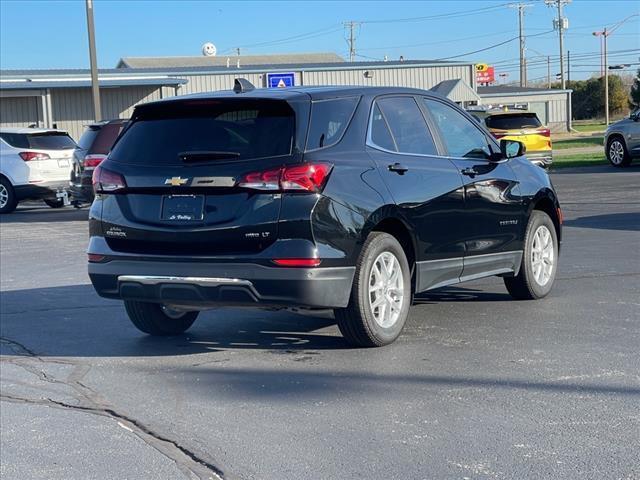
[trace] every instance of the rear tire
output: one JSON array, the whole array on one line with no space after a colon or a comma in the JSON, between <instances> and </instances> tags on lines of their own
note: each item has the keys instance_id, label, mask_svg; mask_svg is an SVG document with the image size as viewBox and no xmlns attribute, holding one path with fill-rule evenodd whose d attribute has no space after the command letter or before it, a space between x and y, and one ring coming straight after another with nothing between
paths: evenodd
<instances>
[{"instance_id":1,"label":"rear tire","mask_svg":"<svg viewBox=\"0 0 640 480\"><path fill-rule=\"evenodd\" d=\"M16 197L15 192L11 184L6 178L0 177L0 214L4 214L13 212L16 208L18 203Z\"/></svg>"},{"instance_id":2,"label":"rear tire","mask_svg":"<svg viewBox=\"0 0 640 480\"><path fill-rule=\"evenodd\" d=\"M542 211L534 210L529 221L525 237L525 248L518 276L504 278L505 286L512 297L521 300L539 299L545 297L552 289L557 270L558 254L558 244L557 235L554 224L550 217Z\"/></svg>"},{"instance_id":3,"label":"rear tire","mask_svg":"<svg viewBox=\"0 0 640 480\"><path fill-rule=\"evenodd\" d=\"M56 209L64 207L64 200L62 199L56 198L52 198L50 199L43 199L44 203L50 207Z\"/></svg>"},{"instance_id":4,"label":"rear tire","mask_svg":"<svg viewBox=\"0 0 640 480\"><path fill-rule=\"evenodd\" d=\"M631 163L631 157L622 138L615 136L608 141L606 152L606 156L610 163L615 167L628 167Z\"/></svg>"},{"instance_id":5,"label":"rear tire","mask_svg":"<svg viewBox=\"0 0 640 480\"><path fill-rule=\"evenodd\" d=\"M169 310L161 304L135 301L124 301L125 308L130 319L136 328L145 333L155 336L168 336L181 334L191 327L197 317L199 312L176 312Z\"/></svg>"},{"instance_id":6,"label":"rear tire","mask_svg":"<svg viewBox=\"0 0 640 480\"><path fill-rule=\"evenodd\" d=\"M336 309L335 314L339 329L348 343L360 347L377 347L392 343L400 334L406 321L411 301L411 278L409 265L402 246L393 236L382 232L373 232L367 238L357 263L349 304L346 308Z\"/></svg>"}]
</instances>

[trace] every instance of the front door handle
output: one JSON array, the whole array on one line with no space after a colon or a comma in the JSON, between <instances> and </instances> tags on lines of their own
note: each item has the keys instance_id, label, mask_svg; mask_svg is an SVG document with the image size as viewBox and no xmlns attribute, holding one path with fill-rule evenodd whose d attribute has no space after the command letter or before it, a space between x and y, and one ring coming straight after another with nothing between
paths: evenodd
<instances>
[{"instance_id":1,"label":"front door handle","mask_svg":"<svg viewBox=\"0 0 640 480\"><path fill-rule=\"evenodd\" d=\"M474 169L476 168L472 167L468 167L461 170L461 172L463 175L470 176L474 176L478 175L479 172Z\"/></svg>"},{"instance_id":2,"label":"front door handle","mask_svg":"<svg viewBox=\"0 0 640 480\"><path fill-rule=\"evenodd\" d=\"M392 164L388 166L388 170L399 174L402 175L408 171L408 167L396 162L397 163Z\"/></svg>"}]
</instances>

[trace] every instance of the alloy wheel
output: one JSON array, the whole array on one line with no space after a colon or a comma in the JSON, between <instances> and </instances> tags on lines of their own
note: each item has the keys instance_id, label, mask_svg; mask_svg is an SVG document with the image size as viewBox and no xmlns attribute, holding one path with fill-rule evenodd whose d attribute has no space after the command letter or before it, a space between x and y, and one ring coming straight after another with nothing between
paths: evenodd
<instances>
[{"instance_id":1,"label":"alloy wheel","mask_svg":"<svg viewBox=\"0 0 640 480\"><path fill-rule=\"evenodd\" d=\"M555 262L555 255L553 237L550 231L545 225L541 225L536 230L534 234L531 255L531 263L533 275L535 280L538 285L543 286L549 282L552 276Z\"/></svg>"},{"instance_id":2,"label":"alloy wheel","mask_svg":"<svg viewBox=\"0 0 640 480\"><path fill-rule=\"evenodd\" d=\"M398 320L402 310L404 299L404 280L402 270L400 263L394 254L388 251L384 251L378 256L372 266L369 281L368 295L370 308L375 321L378 325L384 328L388 328L394 325Z\"/></svg>"},{"instance_id":3,"label":"alloy wheel","mask_svg":"<svg viewBox=\"0 0 640 480\"><path fill-rule=\"evenodd\" d=\"M4 185L0 183L0 208L4 208L7 204L9 200L9 194L8 190L5 185Z\"/></svg>"},{"instance_id":4,"label":"alloy wheel","mask_svg":"<svg viewBox=\"0 0 640 480\"><path fill-rule=\"evenodd\" d=\"M616 165L620 165L624 159L624 147L619 140L615 140L610 144L609 151L609 156L612 162Z\"/></svg>"}]
</instances>

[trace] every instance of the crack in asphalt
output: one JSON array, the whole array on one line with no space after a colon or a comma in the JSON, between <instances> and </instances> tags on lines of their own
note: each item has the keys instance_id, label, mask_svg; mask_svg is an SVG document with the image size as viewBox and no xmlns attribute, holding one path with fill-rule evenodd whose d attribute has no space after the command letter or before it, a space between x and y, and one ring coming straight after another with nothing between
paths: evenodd
<instances>
[{"instance_id":1,"label":"crack in asphalt","mask_svg":"<svg viewBox=\"0 0 640 480\"><path fill-rule=\"evenodd\" d=\"M119 425L132 433L167 458L174 462L181 471L190 479L194 475L201 480L222 480L226 476L221 469L179 443L153 430L134 418L118 411L110 405L95 391L81 382L92 367L88 365L66 360L52 359L43 359L32 350L19 342L5 337L0 337L0 343L9 347L19 357L13 358L1 357L2 362L9 363L25 370L44 382L63 385L72 389L76 394L69 395L80 403L76 405L47 397L39 399L30 398L13 395L4 392L0 393L0 401L46 406L52 408L59 408L106 417L116 421ZM72 371L65 380L58 379L31 364L34 361L44 364L59 364L73 367Z\"/></svg>"}]
</instances>

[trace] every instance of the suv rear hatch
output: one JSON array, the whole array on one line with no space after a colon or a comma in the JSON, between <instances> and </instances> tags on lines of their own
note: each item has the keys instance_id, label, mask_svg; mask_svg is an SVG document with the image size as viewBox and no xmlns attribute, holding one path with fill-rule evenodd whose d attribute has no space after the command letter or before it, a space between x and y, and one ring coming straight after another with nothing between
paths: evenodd
<instances>
[{"instance_id":1,"label":"suv rear hatch","mask_svg":"<svg viewBox=\"0 0 640 480\"><path fill-rule=\"evenodd\" d=\"M220 255L253 253L264 249L276 240L281 198L278 188L271 188L269 173L300 162L309 106L308 97L299 95L290 99L220 97L182 99L148 104L137 108L128 127L114 146L107 159L96 170L94 178L101 181L97 189L114 190L113 194L102 195L102 227L107 243L115 251L143 254L178 255ZM238 185L243 178L257 188L251 189Z\"/></svg>"},{"instance_id":2,"label":"suv rear hatch","mask_svg":"<svg viewBox=\"0 0 640 480\"><path fill-rule=\"evenodd\" d=\"M551 150L551 145L550 130L544 127L534 112L512 112L501 114L492 114L485 119L485 123L494 137L498 139L510 139L520 141L526 144L527 151L536 151Z\"/></svg>"}]
</instances>

